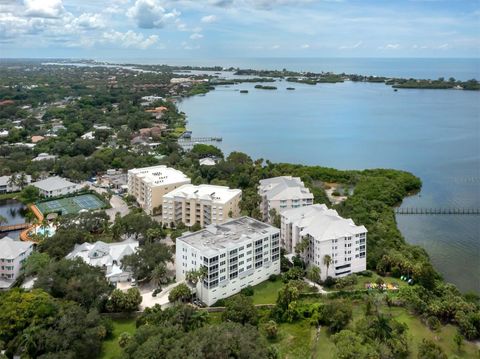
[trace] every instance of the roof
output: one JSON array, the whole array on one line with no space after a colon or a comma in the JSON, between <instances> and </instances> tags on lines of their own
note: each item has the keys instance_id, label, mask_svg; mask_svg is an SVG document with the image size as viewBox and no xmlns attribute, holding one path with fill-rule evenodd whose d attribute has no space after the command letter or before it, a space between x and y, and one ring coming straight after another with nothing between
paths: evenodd
<instances>
[{"instance_id":1,"label":"roof","mask_svg":"<svg viewBox=\"0 0 480 359\"><path fill-rule=\"evenodd\" d=\"M32 183L32 185L40 189L45 191L49 191L61 189L68 187L75 186L80 186L63 178L58 176L53 176L55 177L50 177L40 181Z\"/></svg>"},{"instance_id":2,"label":"roof","mask_svg":"<svg viewBox=\"0 0 480 359\"><path fill-rule=\"evenodd\" d=\"M309 235L320 241L324 241L347 236L352 236L356 234L369 232L364 226L356 226L352 219L346 219L340 216L335 210L329 209L323 204L314 204L316 205L307 206L284 210L281 215L287 222L292 223L297 227L303 228L300 233L302 236Z\"/></svg>"},{"instance_id":3,"label":"roof","mask_svg":"<svg viewBox=\"0 0 480 359\"><path fill-rule=\"evenodd\" d=\"M268 200L300 199L313 199L313 195L304 185L300 178L296 177L288 176L283 176L260 180L260 194L266 196Z\"/></svg>"},{"instance_id":4,"label":"roof","mask_svg":"<svg viewBox=\"0 0 480 359\"><path fill-rule=\"evenodd\" d=\"M231 189L225 186L209 185L200 185L196 186L191 184L185 184L174 190L165 195L163 199L172 199L176 197L187 199L195 199L202 200L211 201L215 203L224 204L242 193L241 189Z\"/></svg>"},{"instance_id":5,"label":"roof","mask_svg":"<svg viewBox=\"0 0 480 359\"><path fill-rule=\"evenodd\" d=\"M183 242L197 249L205 255L212 255L222 251L235 248L243 243L249 243L253 240L272 234L278 233L279 229L268 224L259 221L250 217L246 216L231 220L219 225L210 225L199 231L185 234L177 239L177 243Z\"/></svg>"},{"instance_id":6,"label":"roof","mask_svg":"<svg viewBox=\"0 0 480 359\"><path fill-rule=\"evenodd\" d=\"M7 236L1 239L0 240L0 258L7 259L13 259L17 258L20 254L24 252L33 246L32 242L28 242L18 241L11 238Z\"/></svg>"},{"instance_id":7,"label":"roof","mask_svg":"<svg viewBox=\"0 0 480 359\"><path fill-rule=\"evenodd\" d=\"M199 160L199 164L202 165L207 166L211 166L216 165L216 161L214 159L207 157L208 158L203 158Z\"/></svg>"},{"instance_id":8,"label":"roof","mask_svg":"<svg viewBox=\"0 0 480 359\"><path fill-rule=\"evenodd\" d=\"M86 242L79 245L75 245L74 249L66 257L67 259L80 258L87 264L100 267L104 266L108 268L107 276L109 276L123 272L121 268L121 259L125 256L135 253L139 245L138 241L131 239L127 239L121 242L111 243L107 243L100 241L93 243Z\"/></svg>"},{"instance_id":9,"label":"roof","mask_svg":"<svg viewBox=\"0 0 480 359\"><path fill-rule=\"evenodd\" d=\"M13 176L0 176L0 186L7 186L9 185L10 179ZM30 183L31 179L31 176L29 175L25 175L25 178L28 183ZM18 178L22 175L20 174L16 174L17 178Z\"/></svg>"},{"instance_id":10,"label":"roof","mask_svg":"<svg viewBox=\"0 0 480 359\"><path fill-rule=\"evenodd\" d=\"M182 172L178 170L162 165L149 167L132 169L128 171L129 176L132 175L142 178L142 180L148 183L153 186L159 186L177 183L190 183L191 180Z\"/></svg>"}]
</instances>

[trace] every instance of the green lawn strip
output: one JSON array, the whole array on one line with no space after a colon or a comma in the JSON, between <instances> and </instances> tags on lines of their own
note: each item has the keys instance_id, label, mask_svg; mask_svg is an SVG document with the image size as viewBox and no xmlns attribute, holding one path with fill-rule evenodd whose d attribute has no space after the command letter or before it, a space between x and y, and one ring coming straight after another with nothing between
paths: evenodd
<instances>
[{"instance_id":1,"label":"green lawn strip","mask_svg":"<svg viewBox=\"0 0 480 359\"><path fill-rule=\"evenodd\" d=\"M125 318L121 319L117 318L113 320L113 332L112 337L108 339L103 342L102 351L99 359L117 359L121 357L122 351L118 343L119 336L124 332L127 332L131 334L135 333L136 327L135 322L135 318Z\"/></svg>"},{"instance_id":2,"label":"green lawn strip","mask_svg":"<svg viewBox=\"0 0 480 359\"><path fill-rule=\"evenodd\" d=\"M21 193L19 192L13 192L9 193L6 193L0 194L0 200L14 199L16 197Z\"/></svg>"},{"instance_id":3,"label":"green lawn strip","mask_svg":"<svg viewBox=\"0 0 480 359\"><path fill-rule=\"evenodd\" d=\"M278 296L278 291L282 288L284 284L281 280L277 280L274 282L268 280L253 287L254 291L254 294L252 298L254 304L275 304Z\"/></svg>"}]
</instances>

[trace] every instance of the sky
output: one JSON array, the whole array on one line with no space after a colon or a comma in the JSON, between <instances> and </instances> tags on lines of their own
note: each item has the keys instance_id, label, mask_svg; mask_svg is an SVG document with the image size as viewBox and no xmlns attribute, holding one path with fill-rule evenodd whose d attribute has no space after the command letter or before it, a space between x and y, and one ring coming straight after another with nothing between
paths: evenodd
<instances>
[{"instance_id":1,"label":"sky","mask_svg":"<svg viewBox=\"0 0 480 359\"><path fill-rule=\"evenodd\" d=\"M252 57L480 57L480 0L108 0L0 0L0 57L73 58L116 59L153 58L217 58Z\"/></svg>"}]
</instances>

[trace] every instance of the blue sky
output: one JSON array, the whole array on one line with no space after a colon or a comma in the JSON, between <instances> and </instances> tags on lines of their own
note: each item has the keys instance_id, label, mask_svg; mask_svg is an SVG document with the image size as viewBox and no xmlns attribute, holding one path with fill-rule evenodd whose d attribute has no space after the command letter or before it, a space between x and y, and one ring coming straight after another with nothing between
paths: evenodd
<instances>
[{"instance_id":1,"label":"blue sky","mask_svg":"<svg viewBox=\"0 0 480 359\"><path fill-rule=\"evenodd\" d=\"M0 57L74 57L104 59L168 58L286 57L480 57L480 1L476 0L108 0L0 0Z\"/></svg>"}]
</instances>

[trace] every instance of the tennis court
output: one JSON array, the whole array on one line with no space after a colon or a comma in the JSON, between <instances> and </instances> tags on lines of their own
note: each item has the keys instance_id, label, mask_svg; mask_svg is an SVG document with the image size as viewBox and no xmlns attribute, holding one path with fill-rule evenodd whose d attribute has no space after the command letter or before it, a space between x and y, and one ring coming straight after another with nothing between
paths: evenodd
<instances>
[{"instance_id":1,"label":"tennis court","mask_svg":"<svg viewBox=\"0 0 480 359\"><path fill-rule=\"evenodd\" d=\"M55 212L59 213L63 215L68 214L75 214L83 210L94 210L102 208L106 206L104 202L99 198L92 194L86 194L77 196L58 199L53 200L44 202L36 203L36 206L44 216L49 213Z\"/></svg>"}]
</instances>

